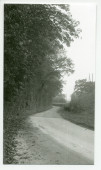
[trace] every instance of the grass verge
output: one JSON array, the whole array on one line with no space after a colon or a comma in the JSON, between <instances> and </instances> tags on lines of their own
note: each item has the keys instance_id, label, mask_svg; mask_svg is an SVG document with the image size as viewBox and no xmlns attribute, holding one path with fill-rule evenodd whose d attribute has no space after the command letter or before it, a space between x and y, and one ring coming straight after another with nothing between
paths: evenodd
<instances>
[{"instance_id":1,"label":"grass verge","mask_svg":"<svg viewBox=\"0 0 101 170\"><path fill-rule=\"evenodd\" d=\"M89 129L94 130L94 114L92 113L87 112L89 111L75 112L71 112L70 110L70 112L64 109L64 107L61 107L59 111L59 113L63 118L72 122L76 124Z\"/></svg>"},{"instance_id":2,"label":"grass verge","mask_svg":"<svg viewBox=\"0 0 101 170\"><path fill-rule=\"evenodd\" d=\"M14 157L16 154L16 141L15 139L17 134L19 130L21 130L25 127L24 124L25 126L25 121L27 118L29 116L38 113L33 110L35 109L25 108L27 109L21 110L16 113L15 109L10 115L10 112L8 108L7 111L5 111L4 116L4 121L3 119L4 124L3 137L3 164L17 164L16 159L15 161ZM50 106L51 107L43 108L41 111L49 110L48 109L52 107Z\"/></svg>"}]
</instances>

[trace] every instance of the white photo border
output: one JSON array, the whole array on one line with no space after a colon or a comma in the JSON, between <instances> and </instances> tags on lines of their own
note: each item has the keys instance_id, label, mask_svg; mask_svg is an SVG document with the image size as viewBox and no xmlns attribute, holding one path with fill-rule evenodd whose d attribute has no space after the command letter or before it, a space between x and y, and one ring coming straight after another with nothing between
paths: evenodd
<instances>
[{"instance_id":1,"label":"white photo border","mask_svg":"<svg viewBox=\"0 0 101 170\"><path fill-rule=\"evenodd\" d=\"M101 95L101 53L101 0L0 0L0 41L1 39L0 46L0 114L1 112L0 117L0 169L3 170L15 170L21 169L25 170L29 169L32 170L33 168L39 170L47 170L45 169L52 170L50 169L55 170L68 170L99 170L101 167L101 131L100 133L101 125L101 115L100 111ZM7 4L5 3L10 4L73 4L81 4L85 3L90 4L90 3L95 4L97 8L97 12L96 30L96 56L95 54L96 60L96 80L95 78L96 84L96 91L95 100L96 98L95 107L95 146L94 151L95 149L94 160L94 165L3 165L3 52L3 46L4 42L3 38L4 30L3 26L4 16L4 4Z\"/></svg>"}]
</instances>

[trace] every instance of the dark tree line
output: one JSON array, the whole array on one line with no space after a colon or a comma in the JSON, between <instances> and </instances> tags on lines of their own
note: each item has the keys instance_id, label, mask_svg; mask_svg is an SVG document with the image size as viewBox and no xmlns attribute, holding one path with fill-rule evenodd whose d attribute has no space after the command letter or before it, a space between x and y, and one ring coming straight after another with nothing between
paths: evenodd
<instances>
[{"instance_id":1,"label":"dark tree line","mask_svg":"<svg viewBox=\"0 0 101 170\"><path fill-rule=\"evenodd\" d=\"M70 58L67 57L64 49L63 44L70 46L70 44L74 39L78 37L80 31L78 27L79 22L75 21L72 17L70 12L69 5L30 5L6 4L4 7L4 100L5 108L10 105L14 108L24 108L27 106L33 106L35 111L42 109L50 105L53 97L60 93L62 88L62 83L61 76L65 73L69 74L74 72L74 66Z\"/></svg>"}]
</instances>

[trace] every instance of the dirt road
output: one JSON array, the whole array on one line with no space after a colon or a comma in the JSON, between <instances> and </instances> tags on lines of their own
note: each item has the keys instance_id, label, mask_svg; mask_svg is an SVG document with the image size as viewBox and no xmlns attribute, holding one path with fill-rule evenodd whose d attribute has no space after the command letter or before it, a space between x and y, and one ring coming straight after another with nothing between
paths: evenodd
<instances>
[{"instance_id":1,"label":"dirt road","mask_svg":"<svg viewBox=\"0 0 101 170\"><path fill-rule=\"evenodd\" d=\"M29 117L26 121L26 128L18 133L16 140L17 144L16 149L16 153L15 159L18 163L19 164L37 164L39 165L44 164L54 165L52 164L67 165L83 165L94 164L94 152L93 154L94 146L94 132L90 130L81 127L61 118L57 111L58 111L59 107L56 107L56 106L51 109L47 111L39 113L36 114Z\"/></svg>"}]
</instances>

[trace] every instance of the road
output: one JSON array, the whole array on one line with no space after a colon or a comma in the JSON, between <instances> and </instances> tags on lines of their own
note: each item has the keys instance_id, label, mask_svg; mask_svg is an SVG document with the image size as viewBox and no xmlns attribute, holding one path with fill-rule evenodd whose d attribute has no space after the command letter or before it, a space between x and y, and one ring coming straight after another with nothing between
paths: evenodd
<instances>
[{"instance_id":1,"label":"road","mask_svg":"<svg viewBox=\"0 0 101 170\"><path fill-rule=\"evenodd\" d=\"M15 160L20 164L31 164L46 165L44 164L51 165L55 164L64 165L93 165L94 163L94 132L92 131L74 124L64 119L59 115L58 111L59 107L54 106L53 108L47 111L38 113L34 115L29 116L29 117L26 121L27 125L26 129L19 132L16 139L17 143Z\"/></svg>"}]
</instances>

